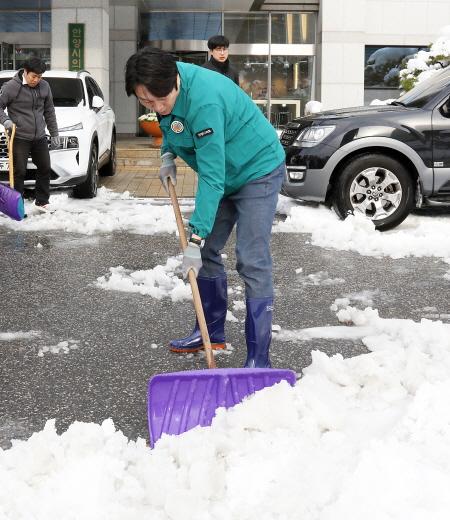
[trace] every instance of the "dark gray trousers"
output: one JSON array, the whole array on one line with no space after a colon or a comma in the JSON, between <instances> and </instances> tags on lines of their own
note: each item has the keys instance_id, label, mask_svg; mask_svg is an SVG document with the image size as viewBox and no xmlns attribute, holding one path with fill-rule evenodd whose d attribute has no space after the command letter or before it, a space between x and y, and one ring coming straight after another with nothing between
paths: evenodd
<instances>
[{"instance_id":1,"label":"dark gray trousers","mask_svg":"<svg viewBox=\"0 0 450 520\"><path fill-rule=\"evenodd\" d=\"M27 140L15 138L13 144L14 172L14 186L17 191L23 195L24 189L24 184L27 167L28 157L31 153L32 162L37 166L36 174L35 199L38 204L47 204L49 200L50 190L50 178L51 172L50 159L47 138L43 137L42 139L32 140Z\"/></svg>"}]
</instances>

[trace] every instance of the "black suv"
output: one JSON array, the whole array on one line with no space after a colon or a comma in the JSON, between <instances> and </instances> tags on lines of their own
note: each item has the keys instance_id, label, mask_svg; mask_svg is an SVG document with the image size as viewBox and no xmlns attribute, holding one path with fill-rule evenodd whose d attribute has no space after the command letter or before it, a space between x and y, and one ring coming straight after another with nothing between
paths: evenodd
<instances>
[{"instance_id":1,"label":"black suv","mask_svg":"<svg viewBox=\"0 0 450 520\"><path fill-rule=\"evenodd\" d=\"M333 206L341 218L358 210L372 220L378 230L386 230L394 227L403 221L414 206L445 204L450 204L450 66L424 81L389 105L359 107L325 112L293 120L285 128L280 138L286 153L287 174L282 187L282 194L297 199L324 202Z\"/></svg>"}]
</instances>

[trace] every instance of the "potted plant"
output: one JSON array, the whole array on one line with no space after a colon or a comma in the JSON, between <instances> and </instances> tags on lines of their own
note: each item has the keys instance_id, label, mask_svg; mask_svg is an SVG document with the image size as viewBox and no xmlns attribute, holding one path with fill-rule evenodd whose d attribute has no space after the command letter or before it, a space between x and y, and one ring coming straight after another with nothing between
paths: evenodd
<instances>
[{"instance_id":1,"label":"potted plant","mask_svg":"<svg viewBox=\"0 0 450 520\"><path fill-rule=\"evenodd\" d=\"M140 126L144 132L153 137L153 143L159 146L162 142L162 134L157 117L156 112L149 112L144 114L138 118Z\"/></svg>"}]
</instances>

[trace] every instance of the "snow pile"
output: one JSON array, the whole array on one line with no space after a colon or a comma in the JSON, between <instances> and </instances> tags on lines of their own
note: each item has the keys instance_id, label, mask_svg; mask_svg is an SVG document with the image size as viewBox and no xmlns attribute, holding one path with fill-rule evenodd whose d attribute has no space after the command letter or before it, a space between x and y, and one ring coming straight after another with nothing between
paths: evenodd
<instances>
[{"instance_id":1,"label":"snow pile","mask_svg":"<svg viewBox=\"0 0 450 520\"><path fill-rule=\"evenodd\" d=\"M370 102L370 105L375 106L388 105L392 103L395 99L393 98L388 98L390 99L383 100L375 99Z\"/></svg>"},{"instance_id":2,"label":"snow pile","mask_svg":"<svg viewBox=\"0 0 450 520\"><path fill-rule=\"evenodd\" d=\"M10 332L0 332L0 341L12 341L24 339L32 339L36 337L39 337L41 333L38 331L31 331L27 332L19 331L14 333Z\"/></svg>"},{"instance_id":3,"label":"snow pile","mask_svg":"<svg viewBox=\"0 0 450 520\"><path fill-rule=\"evenodd\" d=\"M36 343L35 339L40 339L39 343L42 343L43 332L39 331L31 331L27 332L20 331L16 332L0 332L0 342L11 342L16 341L21 342L24 340L30 340L26 347L34 350L36 347ZM52 345L47 344L37 347L37 357L42 357L47 354L67 354L72 350L80 349L80 342L72 339L64 340Z\"/></svg>"},{"instance_id":4,"label":"snow pile","mask_svg":"<svg viewBox=\"0 0 450 520\"><path fill-rule=\"evenodd\" d=\"M364 306L364 307L373 306L373 302L374 298L380 294L379 288L374 290L365 290L357 292L353 292L345 295L347 301L346 305L350 305L350 302L355 302Z\"/></svg>"},{"instance_id":5,"label":"snow pile","mask_svg":"<svg viewBox=\"0 0 450 520\"><path fill-rule=\"evenodd\" d=\"M239 321L230 310L227 310L226 319L226 321L238 323Z\"/></svg>"},{"instance_id":6,"label":"snow pile","mask_svg":"<svg viewBox=\"0 0 450 520\"><path fill-rule=\"evenodd\" d=\"M233 310L237 311L241 311L246 309L246 304L244 301L240 300L234 300L232 304Z\"/></svg>"},{"instance_id":7,"label":"snow pile","mask_svg":"<svg viewBox=\"0 0 450 520\"><path fill-rule=\"evenodd\" d=\"M181 256L177 257L169 257L165 266L158 265L152 269L146 270L140 270L132 272L121 266L110 268L110 273L97 279L95 285L101 289L136 293L147 295L160 300L164 297L169 297L174 301L188 300L192 298L190 286L184 283L175 273L181 265Z\"/></svg>"},{"instance_id":8,"label":"snow pile","mask_svg":"<svg viewBox=\"0 0 450 520\"><path fill-rule=\"evenodd\" d=\"M448 262L450 258L450 242L449 238L450 216L436 216L428 217L411 215L398 227L390 231L381 233L375 229L371 221L358 213L348 216L344 221L340 220L334 212L323 206L317 207L304 206L283 200L278 209L287 215L286 221L277 223L274 227L274 232L311 233L311 243L317 246L342 250L355 251L365 256L388 256L394 258L401 258L409 256L421 257L430 256L441 258Z\"/></svg>"},{"instance_id":9,"label":"snow pile","mask_svg":"<svg viewBox=\"0 0 450 520\"><path fill-rule=\"evenodd\" d=\"M323 104L319 101L313 100L309 100L305 105L305 110L304 108L305 116L311 115L322 112L324 110L323 108Z\"/></svg>"},{"instance_id":10,"label":"snow pile","mask_svg":"<svg viewBox=\"0 0 450 520\"><path fill-rule=\"evenodd\" d=\"M211 428L197 428L181 436L161 438L154 450L147 449L144 440L128 441L109 419L101 425L74 423L63 435L57 435L53 420L27 441L15 441L11 449L0 452L0 518L7 520L66 520L78 518L85 520L136 520L144 518L155 520L264 520L302 518L310 520L367 520L417 518L447 519L450 506L450 429L450 326L439 322L384 319L373 309L360 310L347 306L338 310L338 319L355 324L333 328L358 332L370 352L350 359L313 352L312 363L294 389L284 383L262 391L229 411L220 410Z\"/></svg>"},{"instance_id":11,"label":"snow pile","mask_svg":"<svg viewBox=\"0 0 450 520\"><path fill-rule=\"evenodd\" d=\"M157 233L176 233L176 223L171 205L165 203L157 204L151 199L137 199L130 196L128 192L122 193L116 193L103 187L98 190L98 196L94 199L79 200L71 198L65 193L52 194L50 198L52 213L45 213L37 212L31 203L26 202L26 212L28 217L21 222L17 222L5 217L0 219L0 225L15 230L28 231L61 230L69 232L91 235L97 233L110 233L114 231L127 231L138 234L149 235ZM186 210L186 203L182 209Z\"/></svg>"},{"instance_id":12,"label":"snow pile","mask_svg":"<svg viewBox=\"0 0 450 520\"><path fill-rule=\"evenodd\" d=\"M413 58L408 60L405 68L400 71L400 81L401 85L404 90L410 90L418 83L427 79L446 66L450 63L450 26L445 26L440 31L440 35L437 39L431 46L429 51L419 51Z\"/></svg>"},{"instance_id":13,"label":"snow pile","mask_svg":"<svg viewBox=\"0 0 450 520\"><path fill-rule=\"evenodd\" d=\"M75 350L80 348L79 341L68 339L70 340L59 341L56 345L44 346L40 348L37 355L42 358L46 353L52 354L68 354L71 350Z\"/></svg>"},{"instance_id":14,"label":"snow pile","mask_svg":"<svg viewBox=\"0 0 450 520\"><path fill-rule=\"evenodd\" d=\"M345 283L345 279L341 278L330 278L330 277L327 271L321 271L309 274L305 276L302 275L298 278L303 285L324 286L336 285Z\"/></svg>"}]
</instances>

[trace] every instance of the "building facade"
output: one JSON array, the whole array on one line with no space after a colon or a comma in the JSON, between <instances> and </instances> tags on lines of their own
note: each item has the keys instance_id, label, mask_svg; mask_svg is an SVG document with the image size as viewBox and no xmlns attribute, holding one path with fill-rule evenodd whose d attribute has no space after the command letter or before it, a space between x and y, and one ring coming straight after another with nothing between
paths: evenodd
<instances>
[{"instance_id":1,"label":"building facade","mask_svg":"<svg viewBox=\"0 0 450 520\"><path fill-rule=\"evenodd\" d=\"M141 46L149 45L165 49L176 55L179 60L200 64L208 59L206 42L213 34L224 34L230 39L230 60L239 73L241 86L276 127L303 113L306 102L311 99L320 100L326 109L361 105L372 100L398 96L398 71L404 59L430 44L437 36L441 27L450 24L450 2L441 0L306 0L300 3L287 0L17 0L0 0L0 69L17 69L30 54L40 56L53 68L86 68L93 74L116 113L118 133L134 134L138 131L137 118L142 111L135 99L126 97L124 86L124 68L127 58Z\"/></svg>"}]
</instances>

